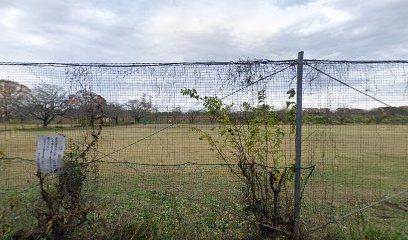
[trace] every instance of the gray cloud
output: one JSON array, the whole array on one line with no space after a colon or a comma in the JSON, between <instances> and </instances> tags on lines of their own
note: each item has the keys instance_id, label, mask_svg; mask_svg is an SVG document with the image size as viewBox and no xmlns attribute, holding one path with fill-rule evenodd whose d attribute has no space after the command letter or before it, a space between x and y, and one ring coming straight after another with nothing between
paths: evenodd
<instances>
[{"instance_id":1,"label":"gray cloud","mask_svg":"<svg viewBox=\"0 0 408 240\"><path fill-rule=\"evenodd\" d=\"M54 1L50 0L28 1L0 1L0 30L3 34L0 40L1 61L13 61L108 62L191 61L222 60L235 60L241 58L270 58L279 59L294 58L298 50L305 50L307 58L353 59L406 59L408 51L408 30L405 26L408 9L408 2L403 0L383 1L378 0L366 1L346 1L317 0L313 1L283 0L270 1L264 0L245 1L241 0L206 0L190 1L184 0L132 1L128 0L112 1Z\"/></svg>"}]
</instances>

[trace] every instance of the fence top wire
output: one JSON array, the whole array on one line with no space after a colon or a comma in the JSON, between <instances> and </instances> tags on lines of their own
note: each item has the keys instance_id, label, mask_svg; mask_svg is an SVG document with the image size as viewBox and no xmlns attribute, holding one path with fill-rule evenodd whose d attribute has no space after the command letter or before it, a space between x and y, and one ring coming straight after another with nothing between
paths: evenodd
<instances>
[{"instance_id":1,"label":"fence top wire","mask_svg":"<svg viewBox=\"0 0 408 240\"><path fill-rule=\"evenodd\" d=\"M404 64L404 63L408 64L408 60L353 60L355 61L347 60L326 60L310 59L306 59L305 58L304 63L311 63L330 64L390 64L394 63L398 64Z\"/></svg>"},{"instance_id":2,"label":"fence top wire","mask_svg":"<svg viewBox=\"0 0 408 240\"><path fill-rule=\"evenodd\" d=\"M291 64L297 61L296 59L282 60L258 59L254 60L248 59L249 60L227 61L214 61L192 62L153 62L125 63L97 63L99 62L91 63L75 63L53 62L0 62L0 65L7 66L7 65L22 66L32 66L45 67L47 66L54 67L113 67L111 68L120 67L141 67L164 66L178 66L201 65L224 65L243 64L241 65L250 64ZM408 64L408 60L356 60L352 61L348 60L330 60L308 59L304 59L305 63L337 64L379 64L383 63L386 64L397 63L404 64Z\"/></svg>"},{"instance_id":3,"label":"fence top wire","mask_svg":"<svg viewBox=\"0 0 408 240\"><path fill-rule=\"evenodd\" d=\"M69 63L47 62L11 62L0 62L0 65L7 66L27 66L50 67L110 67L114 68L119 67L125 68L128 67L130 68L135 67L142 67L165 66L182 66L201 65L205 66L214 65L232 65L237 64L241 65L258 64L292 64L296 60L266 60L268 59L255 60L247 59L249 60L227 61L218 61L196 62L159 62L155 63L151 62L143 63Z\"/></svg>"}]
</instances>

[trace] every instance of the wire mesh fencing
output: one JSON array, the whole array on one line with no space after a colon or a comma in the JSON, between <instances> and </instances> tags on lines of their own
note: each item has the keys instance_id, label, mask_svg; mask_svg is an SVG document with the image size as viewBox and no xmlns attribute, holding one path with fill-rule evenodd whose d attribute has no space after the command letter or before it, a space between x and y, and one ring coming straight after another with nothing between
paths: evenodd
<instances>
[{"instance_id":1,"label":"wire mesh fencing","mask_svg":"<svg viewBox=\"0 0 408 240\"><path fill-rule=\"evenodd\" d=\"M296 61L261 61L186 63L106 64L0 63L0 191L6 195L37 190L35 155L38 135L62 134L74 145L81 145L92 127L102 124L101 135L93 158L97 167L89 191L94 191L107 210L104 214L120 214L135 210L149 209L162 217L181 204L185 215L176 214L179 224L198 224L208 231L215 223L209 223L209 212L213 211L224 223L217 225L224 236L245 231L241 222L257 222L256 218L246 213L241 203L245 185L240 179L238 162L225 162L196 129L217 137L220 121L209 113L202 101L182 94L183 89L193 89L201 96L217 96L226 105L232 120L243 126L256 116L249 114L244 107L267 104L279 120L279 128L283 133L279 148L279 169L292 168L295 161L295 138L288 111L290 90L296 89ZM406 191L408 156L408 100L406 96L408 88L408 62L360 62L305 60L303 81L303 117L302 158L303 178L302 221L306 232L317 231L330 222L389 196ZM293 199L293 185L289 185L287 199ZM259 92L265 93L260 103ZM271 166L278 161L271 159Z\"/></svg>"},{"instance_id":2,"label":"wire mesh fencing","mask_svg":"<svg viewBox=\"0 0 408 240\"><path fill-rule=\"evenodd\" d=\"M316 169L304 198L304 209L303 216L307 216L308 210L321 216L309 219L312 223L307 224L310 231L318 231L330 223L358 213L369 205L396 195L407 192L407 166L408 134L407 121L408 111L407 86L408 74L407 70L408 64L402 61L382 62L360 62L346 61L336 62L330 61L308 60L305 65L304 93L303 97L304 115L304 150L303 159L304 163L316 165Z\"/></svg>"}]
</instances>

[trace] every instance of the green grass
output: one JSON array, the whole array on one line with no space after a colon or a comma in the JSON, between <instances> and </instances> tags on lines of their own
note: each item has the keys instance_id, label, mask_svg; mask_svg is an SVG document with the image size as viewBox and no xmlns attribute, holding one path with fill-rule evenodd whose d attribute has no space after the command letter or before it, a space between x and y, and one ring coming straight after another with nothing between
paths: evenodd
<instances>
[{"instance_id":1,"label":"green grass","mask_svg":"<svg viewBox=\"0 0 408 240\"><path fill-rule=\"evenodd\" d=\"M384 204L373 207L366 212L361 213L339 222L332 226L330 226L321 233L320 236L329 239L353 239L351 240L366 239L391 240L398 239L408 239L408 197L404 195L404 197L392 200L391 202L385 202Z\"/></svg>"},{"instance_id":2,"label":"green grass","mask_svg":"<svg viewBox=\"0 0 408 240\"><path fill-rule=\"evenodd\" d=\"M88 238L104 239L105 238L112 239L118 234L126 234L121 239L127 239L130 234L137 234L139 238L141 233L134 233L141 226L150 228L148 235L155 238L166 239L222 239L241 236L245 236L244 230L249 226L246 222L235 215L225 213L219 207L220 201L215 199L204 204L186 197L181 197L173 192L155 192L138 189L126 189L126 197L122 196L125 190L120 186L105 188L99 188L96 193L98 201L94 204L98 210L89 216L87 221L78 231L77 235ZM2 205L5 210L4 222L0 226L6 229L0 239L5 239L12 236L20 236L29 233L35 222L31 212L35 207L37 195L36 189L28 189L22 192L11 191L1 195L0 200L6 204ZM117 233L118 228L127 228L127 234L123 229ZM236 206L235 212L240 212L240 207ZM20 221L17 225L15 220Z\"/></svg>"},{"instance_id":3,"label":"green grass","mask_svg":"<svg viewBox=\"0 0 408 240\"><path fill-rule=\"evenodd\" d=\"M137 229L138 224L153 223L147 228L164 238L185 237L215 238L242 237L248 227L243 219L229 214L225 210L237 211L241 186L231 174L226 166L200 166L158 167L105 163L100 163L99 168L100 183L98 189L98 195L104 210L94 219L105 219L106 223L98 227L109 229L115 222L122 222L123 228L128 223ZM408 180L408 126L402 125L304 125L303 166L315 165L316 169L305 190L303 209L304 224L309 229L322 224L328 219L344 214L389 195L406 189ZM98 149L105 154L123 147L128 147L102 160L158 164L178 164L187 162L206 163L220 163L205 141L200 141L189 125L170 128L134 145L131 144L162 129L165 125L132 125L128 126L104 127ZM391 220L384 220L375 214L382 211L377 208L369 212L365 221L351 220L341 224L335 225L320 233L319 237L326 236L341 239L371 239L373 235L381 237L376 239L402 239L406 238L407 213L400 209L389 209L392 216ZM7 201L6 197L14 194L22 199L23 205L19 205L24 213L17 212L9 217L20 219L29 216L30 202L37 195L29 193L37 183L34 162L15 160L0 160L0 206ZM79 140L83 135L83 129L69 128L40 129L25 124L24 129L8 126L0 127L8 131L0 131L0 150L7 156L34 160L37 136L41 134L63 134L74 140ZM293 164L294 154L293 136L287 136L283 145L287 156L285 162ZM32 218L19 222L17 229L28 227L29 223L34 224ZM200 126L209 131L212 126ZM131 217L134 222L125 219Z\"/></svg>"}]
</instances>

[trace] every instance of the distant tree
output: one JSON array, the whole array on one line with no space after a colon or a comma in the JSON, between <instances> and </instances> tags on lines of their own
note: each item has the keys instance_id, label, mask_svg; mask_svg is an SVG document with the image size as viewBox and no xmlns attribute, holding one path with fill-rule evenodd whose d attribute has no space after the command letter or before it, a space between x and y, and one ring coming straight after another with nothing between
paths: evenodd
<instances>
[{"instance_id":1,"label":"distant tree","mask_svg":"<svg viewBox=\"0 0 408 240\"><path fill-rule=\"evenodd\" d=\"M34 118L42 121L43 128L47 128L50 123L58 116L63 116L68 108L66 101L66 93L63 88L55 85L47 84L41 84L34 87L31 93L27 99L23 112L34 117Z\"/></svg>"},{"instance_id":2,"label":"distant tree","mask_svg":"<svg viewBox=\"0 0 408 240\"><path fill-rule=\"evenodd\" d=\"M148 114L154 111L154 107L153 106L151 97L148 98L146 94L143 94L141 98L139 99L129 100L126 105L127 109L128 109L129 113L136 123L140 122L140 120Z\"/></svg>"},{"instance_id":3,"label":"distant tree","mask_svg":"<svg viewBox=\"0 0 408 240\"><path fill-rule=\"evenodd\" d=\"M169 120L173 123L181 123L178 121L180 121L183 114L181 110L181 107L176 107L172 110L171 115L171 119Z\"/></svg>"},{"instance_id":4,"label":"distant tree","mask_svg":"<svg viewBox=\"0 0 408 240\"><path fill-rule=\"evenodd\" d=\"M17 115L18 111L22 105L22 104L27 98L31 90L26 86L13 81L5 80L0 80L0 119L9 120L13 115Z\"/></svg>"},{"instance_id":5,"label":"distant tree","mask_svg":"<svg viewBox=\"0 0 408 240\"><path fill-rule=\"evenodd\" d=\"M189 110L187 114L188 114L189 120L190 123L193 124L195 123L196 119L199 115L200 112L195 110Z\"/></svg>"},{"instance_id":6,"label":"distant tree","mask_svg":"<svg viewBox=\"0 0 408 240\"><path fill-rule=\"evenodd\" d=\"M92 128L97 120L101 120L105 116L104 113L106 106L106 100L102 96L92 92L85 90L81 90L73 94L68 96L67 105L68 103L70 115L77 118L81 120L83 124L89 124Z\"/></svg>"},{"instance_id":7,"label":"distant tree","mask_svg":"<svg viewBox=\"0 0 408 240\"><path fill-rule=\"evenodd\" d=\"M123 114L124 110L122 105L118 103L108 103L106 106L105 110L105 114L109 119L113 120L116 125L120 124L119 123L119 117Z\"/></svg>"},{"instance_id":8,"label":"distant tree","mask_svg":"<svg viewBox=\"0 0 408 240\"><path fill-rule=\"evenodd\" d=\"M341 124L350 123L354 123L355 120L367 114L368 112L367 110L352 108L338 108L334 113L334 114Z\"/></svg>"}]
</instances>

